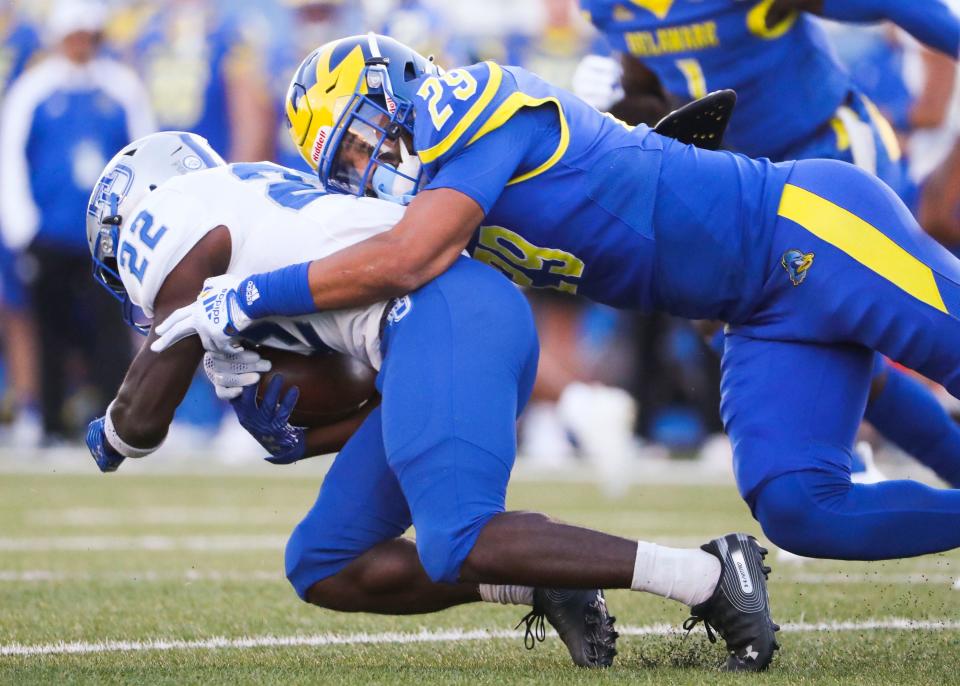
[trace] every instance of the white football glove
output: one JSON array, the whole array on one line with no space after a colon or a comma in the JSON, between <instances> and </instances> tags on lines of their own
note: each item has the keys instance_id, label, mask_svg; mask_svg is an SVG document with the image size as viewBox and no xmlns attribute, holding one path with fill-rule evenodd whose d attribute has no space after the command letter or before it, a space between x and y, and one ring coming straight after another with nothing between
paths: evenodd
<instances>
[{"instance_id":1,"label":"white football glove","mask_svg":"<svg viewBox=\"0 0 960 686\"><path fill-rule=\"evenodd\" d=\"M257 352L244 349L233 353L206 352L203 361L203 369L208 379L214 386L217 397L224 400L231 400L239 396L242 392L244 387L259 383L262 374L270 370L272 365L270 361L261 358Z\"/></svg>"},{"instance_id":2,"label":"white football glove","mask_svg":"<svg viewBox=\"0 0 960 686\"><path fill-rule=\"evenodd\" d=\"M572 78L572 90L575 95L602 112L608 111L612 105L624 97L624 92L621 84L622 66L617 60L597 55L587 55L578 63Z\"/></svg>"},{"instance_id":3,"label":"white football glove","mask_svg":"<svg viewBox=\"0 0 960 686\"><path fill-rule=\"evenodd\" d=\"M242 279L232 275L223 275L206 279L203 287L196 301L175 311L156 327L157 338L150 347L153 352L161 352L184 338L195 334L200 336L204 348L209 351L225 353L236 353L241 346L233 339L237 334L251 324L253 320L243 312L239 305L235 288Z\"/></svg>"}]
</instances>

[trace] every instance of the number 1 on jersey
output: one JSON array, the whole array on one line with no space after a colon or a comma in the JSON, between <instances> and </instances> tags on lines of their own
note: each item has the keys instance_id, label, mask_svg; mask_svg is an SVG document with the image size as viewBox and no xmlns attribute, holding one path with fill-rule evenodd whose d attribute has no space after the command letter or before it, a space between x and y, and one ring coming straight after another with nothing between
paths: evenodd
<instances>
[{"instance_id":1,"label":"number 1 on jersey","mask_svg":"<svg viewBox=\"0 0 960 686\"><path fill-rule=\"evenodd\" d=\"M691 98L695 100L704 97L708 94L705 76L700 63L697 59L689 58L676 60L676 65L687 81L688 92Z\"/></svg>"}]
</instances>

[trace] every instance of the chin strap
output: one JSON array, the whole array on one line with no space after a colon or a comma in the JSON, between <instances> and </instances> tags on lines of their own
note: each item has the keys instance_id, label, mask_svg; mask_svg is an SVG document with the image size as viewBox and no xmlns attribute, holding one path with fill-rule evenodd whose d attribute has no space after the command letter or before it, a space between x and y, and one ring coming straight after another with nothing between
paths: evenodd
<instances>
[{"instance_id":1,"label":"chin strap","mask_svg":"<svg viewBox=\"0 0 960 686\"><path fill-rule=\"evenodd\" d=\"M408 205L412 200L414 196L409 194L396 194L395 191L397 186L401 185L401 182L407 181L390 167L386 165L379 165L373 175L373 187L379 199L402 205Z\"/></svg>"},{"instance_id":2,"label":"chin strap","mask_svg":"<svg viewBox=\"0 0 960 686\"><path fill-rule=\"evenodd\" d=\"M415 190L418 178L421 170L421 165L418 156L410 151L404 141L400 138L398 145L401 161L397 167L383 163L379 164L373 175L373 183L374 189L380 199L407 206L412 200L415 194L409 192Z\"/></svg>"}]
</instances>

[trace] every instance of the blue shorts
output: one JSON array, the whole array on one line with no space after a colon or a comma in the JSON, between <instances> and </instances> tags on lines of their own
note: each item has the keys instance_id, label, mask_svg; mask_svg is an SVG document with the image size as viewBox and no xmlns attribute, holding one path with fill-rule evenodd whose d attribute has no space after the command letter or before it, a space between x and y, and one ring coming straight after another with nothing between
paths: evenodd
<instances>
[{"instance_id":1,"label":"blue shorts","mask_svg":"<svg viewBox=\"0 0 960 686\"><path fill-rule=\"evenodd\" d=\"M402 534L412 523L416 528L418 554L431 580L456 583L463 562L488 519L504 510L507 485L515 457L516 419L532 391L539 349L531 312L525 298L506 278L484 264L461 257L448 271L394 306L383 335L384 362L377 381L383 400L338 455L324 481L315 505L293 532L286 549L286 575L302 598L315 583L335 574L372 546Z\"/></svg>"},{"instance_id":2,"label":"blue shorts","mask_svg":"<svg viewBox=\"0 0 960 686\"><path fill-rule=\"evenodd\" d=\"M865 407L874 361L874 350L941 383L956 397L960 394L960 262L922 232L905 206L888 187L856 167L829 160L799 161L790 176L776 224L761 303L745 323L729 327L724 350L721 412L735 451L735 474L741 494L750 502L758 487L781 474L807 469L849 471L850 449Z\"/></svg>"}]
</instances>

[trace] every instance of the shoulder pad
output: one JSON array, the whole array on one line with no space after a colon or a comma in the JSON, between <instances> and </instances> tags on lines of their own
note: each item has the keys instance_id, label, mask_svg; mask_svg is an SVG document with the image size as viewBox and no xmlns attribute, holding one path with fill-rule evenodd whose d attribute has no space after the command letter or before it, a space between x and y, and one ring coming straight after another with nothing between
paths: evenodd
<instances>
[{"instance_id":1,"label":"shoulder pad","mask_svg":"<svg viewBox=\"0 0 960 686\"><path fill-rule=\"evenodd\" d=\"M154 301L165 280L181 260L208 231L217 225L208 221L208 214L198 198L165 185L151 193L135 208L129 221L125 220L121 231L117 250L118 270L124 285L133 303L141 308L147 316L152 317L154 313Z\"/></svg>"},{"instance_id":2,"label":"shoulder pad","mask_svg":"<svg viewBox=\"0 0 960 686\"><path fill-rule=\"evenodd\" d=\"M653 130L657 133L703 149L716 150L721 147L724 135L737 100L736 92L729 89L713 92L670 113L659 122Z\"/></svg>"},{"instance_id":3,"label":"shoulder pad","mask_svg":"<svg viewBox=\"0 0 960 686\"><path fill-rule=\"evenodd\" d=\"M466 145L489 118L496 108L515 87L512 77L508 77L503 68L492 62L484 62L467 67L451 70L440 76L430 76L422 79L414 99L415 112L414 139L417 153L429 176L435 171L436 167Z\"/></svg>"}]
</instances>

